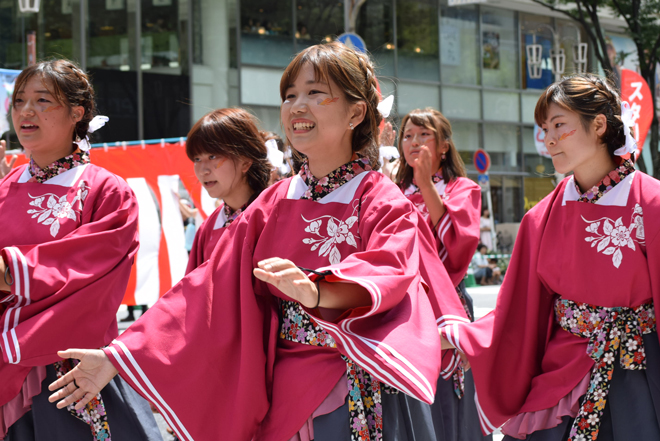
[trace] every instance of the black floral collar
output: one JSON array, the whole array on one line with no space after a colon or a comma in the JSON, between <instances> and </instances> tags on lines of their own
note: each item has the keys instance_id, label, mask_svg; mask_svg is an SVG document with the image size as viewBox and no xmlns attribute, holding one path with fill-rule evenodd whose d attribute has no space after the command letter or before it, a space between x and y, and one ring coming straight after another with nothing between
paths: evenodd
<instances>
[{"instance_id":1,"label":"black floral collar","mask_svg":"<svg viewBox=\"0 0 660 441\"><path fill-rule=\"evenodd\" d=\"M621 164L609 173L596 185L584 193L582 193L576 179L574 177L574 183L578 192L581 196L576 200L579 202L596 203L601 198L635 170L634 166L630 160L624 160Z\"/></svg>"},{"instance_id":2,"label":"black floral collar","mask_svg":"<svg viewBox=\"0 0 660 441\"><path fill-rule=\"evenodd\" d=\"M238 209L234 211L225 202L223 209L226 219L225 223L224 223L223 227L227 227L249 206L249 202Z\"/></svg>"},{"instance_id":3,"label":"black floral collar","mask_svg":"<svg viewBox=\"0 0 660 441\"><path fill-rule=\"evenodd\" d=\"M310 171L307 159L304 160L299 174L304 181L308 189L300 199L309 199L317 201L343 185L359 174L363 172L371 170L369 159L364 157L358 157L354 155L353 159L320 179L315 178Z\"/></svg>"},{"instance_id":4,"label":"black floral collar","mask_svg":"<svg viewBox=\"0 0 660 441\"><path fill-rule=\"evenodd\" d=\"M31 157L29 164L29 171L32 177L28 182L35 182L42 183L52 178L73 168L83 165L88 164L90 161L89 153L76 149L73 153L60 159L41 169Z\"/></svg>"}]
</instances>

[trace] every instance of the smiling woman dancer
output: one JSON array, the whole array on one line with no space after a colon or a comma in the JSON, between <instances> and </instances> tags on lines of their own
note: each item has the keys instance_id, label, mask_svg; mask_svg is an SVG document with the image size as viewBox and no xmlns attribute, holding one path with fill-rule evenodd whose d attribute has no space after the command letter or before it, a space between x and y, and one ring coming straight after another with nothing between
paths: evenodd
<instances>
[{"instance_id":1,"label":"smiling woman dancer","mask_svg":"<svg viewBox=\"0 0 660 441\"><path fill-rule=\"evenodd\" d=\"M222 203L197 230L190 255L186 272L190 272L208 260L219 239L226 229L268 185L271 166L267 158L267 151L264 138L257 128L253 116L245 110L227 108L213 111L201 118L188 133L186 144L186 153L194 164L195 175L211 197L221 199Z\"/></svg>"},{"instance_id":2,"label":"smiling woman dancer","mask_svg":"<svg viewBox=\"0 0 660 441\"><path fill-rule=\"evenodd\" d=\"M123 440L161 440L160 434L147 403L118 378L94 393L86 407L76 412L71 405L67 411L56 410L47 400L47 385L72 368L72 360L60 360L57 351L70 346L103 347L118 335L116 313L127 285L131 265L138 247L137 228L138 207L135 198L125 181L90 163L87 135L96 125L93 89L86 74L66 59L39 63L26 69L17 77L12 102L12 119L19 140L31 157L29 164L12 170L0 184L0 307L2 329L0 372L0 438L8 441Z\"/></svg>"},{"instance_id":3,"label":"smiling woman dancer","mask_svg":"<svg viewBox=\"0 0 660 441\"><path fill-rule=\"evenodd\" d=\"M81 400L80 406L118 372L158 407L182 440L216 440L209 426L221 427L226 440L310 440L435 439L423 433L419 439L405 432L415 422L390 392L398 390L430 403L434 397L441 356L437 326L467 320L451 283L432 246L432 235L415 208L391 181L371 168L377 166L378 97L371 60L339 43L312 46L299 54L285 70L280 86L282 123L292 147L307 157L299 173L268 188L222 235L209 261L189 275L105 350L69 350L61 354L83 359L76 370L51 386L59 407Z\"/></svg>"},{"instance_id":4,"label":"smiling woman dancer","mask_svg":"<svg viewBox=\"0 0 660 441\"><path fill-rule=\"evenodd\" d=\"M460 324L442 332L449 342L465 352L472 365L484 431L489 431L511 419L503 428L508 440L660 440L660 351L654 307L660 297L660 182L636 170L626 157L636 150L630 130L633 114L607 81L587 73L566 78L545 90L536 106L535 119L545 132L545 143L558 173L574 173L524 216L495 311L474 324Z\"/></svg>"}]
</instances>

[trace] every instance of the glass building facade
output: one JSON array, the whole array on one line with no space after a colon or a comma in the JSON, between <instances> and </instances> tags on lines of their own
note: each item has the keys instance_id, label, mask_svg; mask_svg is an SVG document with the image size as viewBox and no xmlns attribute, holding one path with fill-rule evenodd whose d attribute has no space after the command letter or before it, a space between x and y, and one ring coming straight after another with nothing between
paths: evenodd
<instances>
[{"instance_id":1,"label":"glass building facade","mask_svg":"<svg viewBox=\"0 0 660 441\"><path fill-rule=\"evenodd\" d=\"M40 12L22 14L18 9L18 0L0 1L0 68L20 69L26 65L28 54L27 33L35 32L37 58L62 57L73 59L90 72L97 94L99 112L112 118L106 128L95 135L93 142L105 142L185 136L193 122L213 108L235 106L248 107L261 121L264 129L281 132L279 117L279 82L283 69L298 51L316 43L332 40L347 29L348 22L363 39L375 62L383 96L394 94L395 102L392 118L396 124L409 110L431 106L440 110L452 121L455 144L462 155L472 179L478 177L471 158L475 150L483 147L491 156L490 182L495 217L497 222L519 222L525 212L553 189L554 170L550 160L539 156L535 148L533 110L540 92L554 80L548 51L556 41L566 50L566 73L573 72L572 48L580 31L570 22L528 0L449 6L446 0L367 0L354 17L347 17L343 0L42 0ZM527 69L525 46L531 42L543 45L542 78L531 78Z\"/></svg>"}]
</instances>

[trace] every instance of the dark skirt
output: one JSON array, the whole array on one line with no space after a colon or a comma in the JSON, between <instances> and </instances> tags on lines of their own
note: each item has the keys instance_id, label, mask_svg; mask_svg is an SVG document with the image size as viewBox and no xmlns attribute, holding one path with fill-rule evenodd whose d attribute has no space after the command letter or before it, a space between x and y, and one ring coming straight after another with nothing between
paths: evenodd
<instances>
[{"instance_id":1,"label":"dark skirt","mask_svg":"<svg viewBox=\"0 0 660 441\"><path fill-rule=\"evenodd\" d=\"M93 437L90 426L72 415L67 409L57 409L54 403L48 402L48 397L52 392L48 391L47 386L57 379L54 367L50 365L46 367L47 376L43 383L43 388L41 393L33 398L32 409L28 412L9 428L5 441L91 441ZM162 441L161 435L148 403L117 375L101 392L105 404L112 439L116 441Z\"/></svg>"},{"instance_id":2,"label":"dark skirt","mask_svg":"<svg viewBox=\"0 0 660 441\"><path fill-rule=\"evenodd\" d=\"M660 346L657 333L653 332L643 336L647 366L646 370L627 370L621 368L617 357L605 408L601 421L598 437L598 441L660 440ZM538 431L527 436L526 440L535 441L567 441L574 419L566 416L557 427ZM505 436L504 441L518 441L515 437Z\"/></svg>"},{"instance_id":3,"label":"dark skirt","mask_svg":"<svg viewBox=\"0 0 660 441\"><path fill-rule=\"evenodd\" d=\"M454 392L452 379L446 381L441 378L438 380L436 396L434 404L430 405L402 393L394 394L382 393L383 417L383 441L471 441L492 440L492 436L482 436L474 398L475 389L472 374L468 371L465 376L465 395L460 401ZM351 441L348 418L348 401L342 406L329 414L314 418L315 441ZM459 286L473 317L473 303L462 282Z\"/></svg>"}]
</instances>

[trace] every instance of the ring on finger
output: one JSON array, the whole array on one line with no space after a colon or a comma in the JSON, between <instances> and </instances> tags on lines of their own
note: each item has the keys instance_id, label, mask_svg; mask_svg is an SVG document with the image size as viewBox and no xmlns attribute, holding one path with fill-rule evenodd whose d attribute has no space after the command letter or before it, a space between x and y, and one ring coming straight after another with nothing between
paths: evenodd
<instances>
[{"instance_id":1,"label":"ring on finger","mask_svg":"<svg viewBox=\"0 0 660 441\"><path fill-rule=\"evenodd\" d=\"M75 379L73 379L73 383L76 388L78 389L79 387L77 384Z\"/></svg>"}]
</instances>

